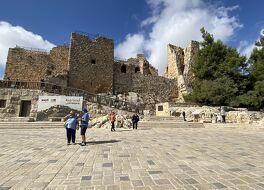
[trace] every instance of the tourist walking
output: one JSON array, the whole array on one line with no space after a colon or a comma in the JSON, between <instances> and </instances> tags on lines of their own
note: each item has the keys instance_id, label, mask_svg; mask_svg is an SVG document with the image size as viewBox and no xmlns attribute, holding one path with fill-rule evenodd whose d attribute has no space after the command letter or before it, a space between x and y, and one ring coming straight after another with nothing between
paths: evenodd
<instances>
[{"instance_id":1,"label":"tourist walking","mask_svg":"<svg viewBox=\"0 0 264 190\"><path fill-rule=\"evenodd\" d=\"M116 117L115 112L111 112L109 119L109 120L111 124L111 131L115 131L115 123Z\"/></svg>"},{"instance_id":2,"label":"tourist walking","mask_svg":"<svg viewBox=\"0 0 264 190\"><path fill-rule=\"evenodd\" d=\"M224 123L226 122L226 117L225 119L226 115L225 108L224 107L220 107L221 120L223 124Z\"/></svg>"},{"instance_id":3,"label":"tourist walking","mask_svg":"<svg viewBox=\"0 0 264 190\"><path fill-rule=\"evenodd\" d=\"M186 121L186 115L184 110L182 113L184 121Z\"/></svg>"},{"instance_id":4,"label":"tourist walking","mask_svg":"<svg viewBox=\"0 0 264 190\"><path fill-rule=\"evenodd\" d=\"M138 125L139 118L138 114L134 114L132 117L133 129L137 129Z\"/></svg>"},{"instance_id":5,"label":"tourist walking","mask_svg":"<svg viewBox=\"0 0 264 190\"><path fill-rule=\"evenodd\" d=\"M86 136L85 136L87 128L88 128L89 116L88 111L85 107L82 111L82 115L80 123L81 130L81 134L82 140L81 146L85 146L86 144Z\"/></svg>"},{"instance_id":6,"label":"tourist walking","mask_svg":"<svg viewBox=\"0 0 264 190\"><path fill-rule=\"evenodd\" d=\"M217 122L220 123L222 122L222 118L220 114L221 113L217 113L217 117L216 115L217 119Z\"/></svg>"},{"instance_id":7,"label":"tourist walking","mask_svg":"<svg viewBox=\"0 0 264 190\"><path fill-rule=\"evenodd\" d=\"M65 125L67 137L68 146L69 144L70 146L71 140L74 145L75 145L76 133L76 129L78 129L78 121L76 115L74 111L70 111L70 112L65 118Z\"/></svg>"}]
</instances>

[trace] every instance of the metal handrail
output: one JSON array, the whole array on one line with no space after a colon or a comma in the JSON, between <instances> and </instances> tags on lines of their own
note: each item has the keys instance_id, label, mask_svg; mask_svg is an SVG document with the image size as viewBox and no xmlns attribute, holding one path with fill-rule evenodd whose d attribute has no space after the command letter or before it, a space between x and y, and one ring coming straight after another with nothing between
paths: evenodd
<instances>
[{"instance_id":1,"label":"metal handrail","mask_svg":"<svg viewBox=\"0 0 264 190\"><path fill-rule=\"evenodd\" d=\"M118 57L115 56L114 59L114 61L118 61L116 62L120 61L124 61L125 62L129 60Z\"/></svg>"},{"instance_id":2,"label":"metal handrail","mask_svg":"<svg viewBox=\"0 0 264 190\"><path fill-rule=\"evenodd\" d=\"M26 50L26 51L37 52L49 54L50 51L46 49L35 48L31 47L27 47L16 45L15 48L18 48Z\"/></svg>"}]
</instances>

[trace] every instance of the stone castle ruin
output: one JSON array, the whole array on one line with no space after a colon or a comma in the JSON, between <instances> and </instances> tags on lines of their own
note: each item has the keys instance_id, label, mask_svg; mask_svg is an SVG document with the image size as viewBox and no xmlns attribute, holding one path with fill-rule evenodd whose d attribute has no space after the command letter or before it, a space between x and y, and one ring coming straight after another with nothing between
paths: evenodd
<instances>
[{"instance_id":1,"label":"stone castle ruin","mask_svg":"<svg viewBox=\"0 0 264 190\"><path fill-rule=\"evenodd\" d=\"M165 70L164 75L166 78L172 79L176 79L177 81L177 102L184 102L183 94L184 95L190 93L192 89L191 86L191 82L193 78L193 75L191 71L191 65L193 64L194 60L194 56L198 53L199 47L199 43L195 41L191 41L188 47L184 49L180 47L179 47L169 44L167 48L168 50L168 65Z\"/></svg>"},{"instance_id":2,"label":"stone castle ruin","mask_svg":"<svg viewBox=\"0 0 264 190\"><path fill-rule=\"evenodd\" d=\"M19 47L11 48L9 50L4 78L4 80L21 81L32 81L39 82L43 81L65 87L70 87L84 90L90 93L97 94L101 93L110 94L125 94L129 92L135 92L143 101L145 106L152 105L159 102L184 102L183 95L191 92L190 82L193 76L190 69L195 55L198 51L199 47L199 42L192 41L185 49L168 44L168 65L163 76L159 76L157 71L147 60L143 54L138 54L136 58L131 58L127 60L114 60L114 45L113 40L100 36L95 38L83 33L76 32L71 34L70 45L64 45L55 47L49 52L38 50Z\"/></svg>"},{"instance_id":3,"label":"stone castle ruin","mask_svg":"<svg viewBox=\"0 0 264 190\"><path fill-rule=\"evenodd\" d=\"M146 116L156 113L156 116L167 118L171 116L180 117L182 112L186 112L187 121L194 121L211 122L215 121L219 108L215 107L200 107L199 105L184 103L184 96L192 91L191 83L194 74L190 71L199 48L199 43L195 41L191 41L185 49L171 44L167 44L167 53L168 63L163 76L159 76L157 71L148 61L143 54L139 54L135 57L127 60L116 60L114 57L114 45L113 40L101 36L93 37L84 33L75 32L71 34L70 45L63 45L55 47L49 51L37 49L21 47L17 46L9 49L4 79L0 81L0 121L21 121L48 120L54 121L67 113L69 110L65 108L53 107L39 114L38 105L39 96L59 96L63 95L70 96L82 96L84 99L83 106L87 106L91 112L93 118L104 117L112 110L120 111L124 115L129 116L129 113L136 112L142 113ZM226 116L226 121L230 122L245 123L264 122L262 113L249 112L245 109L240 110L230 109Z\"/></svg>"}]
</instances>

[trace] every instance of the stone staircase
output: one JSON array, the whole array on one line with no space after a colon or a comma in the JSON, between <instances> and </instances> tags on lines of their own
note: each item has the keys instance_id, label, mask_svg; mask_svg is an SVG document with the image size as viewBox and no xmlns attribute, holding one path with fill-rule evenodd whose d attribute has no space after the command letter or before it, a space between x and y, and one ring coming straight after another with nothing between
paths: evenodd
<instances>
[{"instance_id":1,"label":"stone staircase","mask_svg":"<svg viewBox=\"0 0 264 190\"><path fill-rule=\"evenodd\" d=\"M160 117L162 116L148 116L150 117L145 117L144 120L147 121L171 121L180 122L184 122L184 121L183 117L166 116Z\"/></svg>"},{"instance_id":2,"label":"stone staircase","mask_svg":"<svg viewBox=\"0 0 264 190\"><path fill-rule=\"evenodd\" d=\"M183 120L183 117L164 117L153 116L146 118L142 121L139 122L139 127L153 128L204 128L204 127L203 123L193 122L187 122Z\"/></svg>"},{"instance_id":3,"label":"stone staircase","mask_svg":"<svg viewBox=\"0 0 264 190\"><path fill-rule=\"evenodd\" d=\"M203 123L189 122L180 121L176 119L172 119L170 118L166 121L165 118L159 118L158 120L140 121L139 123L139 127L140 129L153 128L204 128L204 124ZM51 121L43 122L13 122L7 121L5 122L0 122L0 129L38 129L57 128L64 128L64 122L49 122Z\"/></svg>"},{"instance_id":4,"label":"stone staircase","mask_svg":"<svg viewBox=\"0 0 264 190\"><path fill-rule=\"evenodd\" d=\"M0 118L0 122L30 122L34 121L34 118L32 117L11 117L9 118Z\"/></svg>"},{"instance_id":5,"label":"stone staircase","mask_svg":"<svg viewBox=\"0 0 264 190\"><path fill-rule=\"evenodd\" d=\"M64 122L0 122L0 129L34 129L57 128L64 128Z\"/></svg>"}]
</instances>

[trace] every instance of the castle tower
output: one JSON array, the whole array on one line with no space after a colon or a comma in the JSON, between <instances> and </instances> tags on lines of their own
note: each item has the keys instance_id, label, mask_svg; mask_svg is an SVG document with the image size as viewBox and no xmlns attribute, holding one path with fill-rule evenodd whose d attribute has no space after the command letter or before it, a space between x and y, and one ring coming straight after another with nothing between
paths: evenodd
<instances>
[{"instance_id":1,"label":"castle tower","mask_svg":"<svg viewBox=\"0 0 264 190\"><path fill-rule=\"evenodd\" d=\"M76 88L83 89L92 93L101 93L112 92L113 84L113 76L114 54L114 44L112 39L108 39L104 37L98 37L94 39L85 34L75 33L71 33L71 40L69 58L69 77L68 86Z\"/></svg>"},{"instance_id":2,"label":"castle tower","mask_svg":"<svg viewBox=\"0 0 264 190\"><path fill-rule=\"evenodd\" d=\"M195 60L195 56L196 56L199 50L199 42L195 41L191 41L187 47L184 50L184 69L183 75L185 80L188 92L189 94L191 91L191 81L192 81L194 76L192 72L191 73L191 68Z\"/></svg>"},{"instance_id":3,"label":"castle tower","mask_svg":"<svg viewBox=\"0 0 264 190\"><path fill-rule=\"evenodd\" d=\"M169 43L167 47L168 55L168 63L167 74L167 78L172 79L177 78L180 74L181 76L183 72L184 62L184 50L181 48L170 44Z\"/></svg>"},{"instance_id":4,"label":"castle tower","mask_svg":"<svg viewBox=\"0 0 264 190\"><path fill-rule=\"evenodd\" d=\"M164 73L164 77L171 79L177 79L176 84L178 89L177 96L177 101L180 102L184 102L184 95L185 95L191 92L191 82L193 78L193 75L191 71L191 66L194 62L195 56L198 52L199 48L199 43L195 41L191 41L187 48L183 49L179 47L169 44L168 45L168 65Z\"/></svg>"},{"instance_id":5,"label":"castle tower","mask_svg":"<svg viewBox=\"0 0 264 190\"><path fill-rule=\"evenodd\" d=\"M150 74L149 62L147 61L144 55L145 54L137 54L137 58L139 62L140 72L141 74L146 75Z\"/></svg>"}]
</instances>

